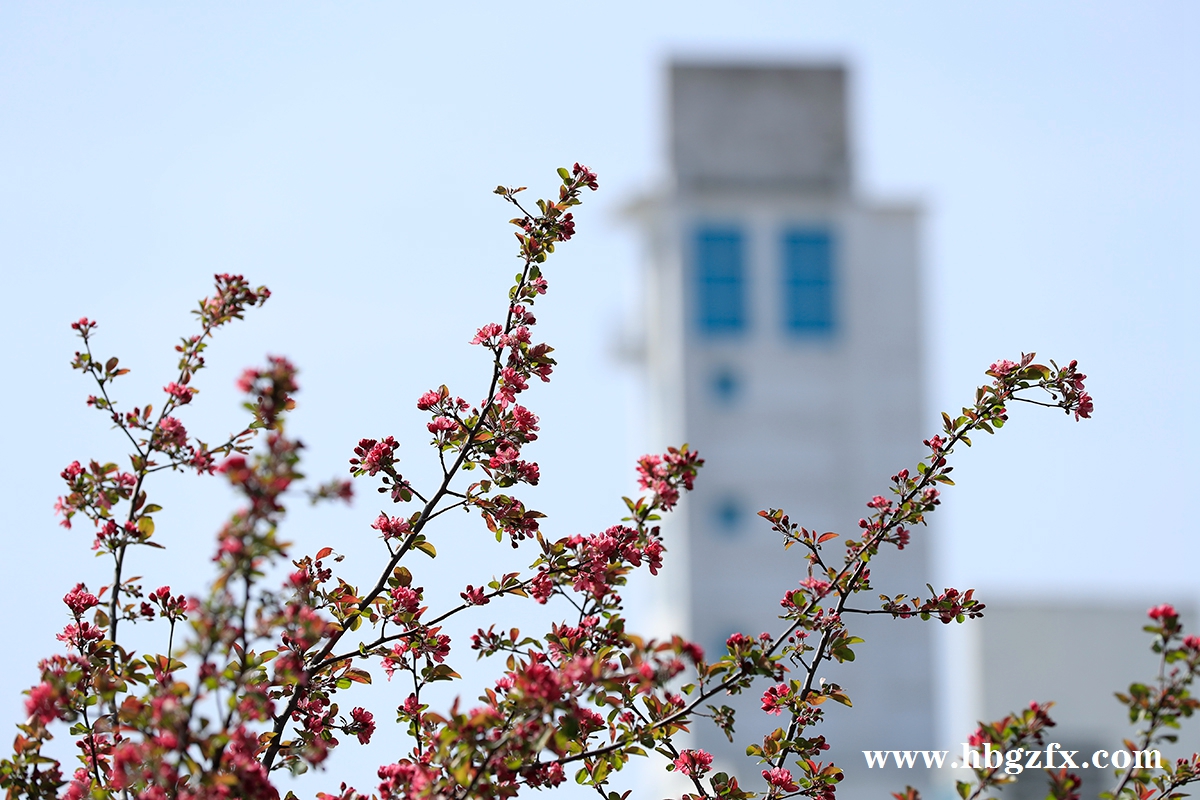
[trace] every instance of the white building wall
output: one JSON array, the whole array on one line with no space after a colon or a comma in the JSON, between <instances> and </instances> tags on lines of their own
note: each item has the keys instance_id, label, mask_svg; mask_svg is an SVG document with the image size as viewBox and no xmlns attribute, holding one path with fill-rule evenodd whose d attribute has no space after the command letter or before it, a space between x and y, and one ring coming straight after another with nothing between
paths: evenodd
<instances>
[{"instance_id":1,"label":"white building wall","mask_svg":"<svg viewBox=\"0 0 1200 800\"><path fill-rule=\"evenodd\" d=\"M962 742L980 720L993 721L1028 707L1031 702L1054 702L1049 714L1058 724L1047 732L1047 739L1080 753L1075 760L1082 768L1074 771L1083 779L1082 796L1089 799L1114 787L1113 770L1082 766L1096 750L1124 749L1123 740L1134 739L1138 726L1131 723L1126 708L1113 696L1135 682L1153 685L1161 659L1150 649L1155 637L1145 632L1148 609L1174 597L1133 598L1114 596L1096 600L1002 596L988 598L984 618L956 633L951 657L975 679L956 687L960 695L951 699L959 717L951 722ZM1165 762L1195 752L1199 738L1196 720L1184 720L1177 744L1159 744ZM1046 794L1046 780L1039 771L1024 775L1004 794L1018 800L1041 800ZM1192 605L1176 602L1185 632L1196 632L1197 616ZM942 774L942 795L951 796L953 774Z\"/></svg>"},{"instance_id":2,"label":"white building wall","mask_svg":"<svg viewBox=\"0 0 1200 800\"><path fill-rule=\"evenodd\" d=\"M651 379L657 445L689 443L707 460L699 481L668 537L668 547L686 569L668 570L665 618L712 652L733 632L781 631L779 599L806 574L803 554L787 551L756 511L783 507L799 525L855 535L869 497L887 492L888 477L920 457L923 382L919 300L919 210L909 205L880 206L859 200L850 193L844 72L835 68L722 68L678 66L673 70L675 190L638 206L647 241L647 362ZM878 785L862 767L861 749L934 747L933 662L929 623L857 617L850 624L867 639L856 662L838 670L837 678L855 701L854 709L832 708L822 729L850 777L839 794L852 798L902 789L892 774ZM781 244L783 230L795 225L825 228L833 234L835 322L829 336L794 336L785 326ZM737 336L707 336L699 322L693 232L706 223L737 226L745 236L748 319ZM903 553L885 552L873 573L876 590L860 603L873 608L877 593L916 593L929 579L929 534L922 529ZM758 710L758 693L728 702L739 709L738 742L731 747L711 724L698 725L697 740L747 777L759 770L743 755L745 745L779 722ZM713 388L722 375L738 386L730 398Z\"/></svg>"}]
</instances>

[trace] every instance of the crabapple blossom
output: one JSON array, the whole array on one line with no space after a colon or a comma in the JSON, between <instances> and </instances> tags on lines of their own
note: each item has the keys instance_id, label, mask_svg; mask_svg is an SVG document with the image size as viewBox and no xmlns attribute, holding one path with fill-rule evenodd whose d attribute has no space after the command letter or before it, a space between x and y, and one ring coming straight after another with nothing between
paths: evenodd
<instances>
[{"instance_id":1,"label":"crabapple blossom","mask_svg":"<svg viewBox=\"0 0 1200 800\"><path fill-rule=\"evenodd\" d=\"M63 525L92 522L92 544L113 578L93 594L81 581L65 594L66 622L57 637L65 651L40 662L11 756L0 762L0 786L12 797L168 800L278 799L277 776L333 766L343 739L366 747L393 710L406 744L377 754L385 761L355 787L344 781L330 800L509 797L575 780L612 799L620 772L634 755L664 756L659 766L688 778L698 797L752 798L731 775L714 771L710 752L677 746L681 734L709 721L733 739L734 710L720 704L728 694L761 692L761 711L783 725L747 748L771 798L791 795L830 800L844 774L821 758L830 745L816 732L829 702L850 706L850 696L825 670L855 657L850 621L860 612L958 623L981 615L984 608L969 589L885 597L874 609L857 606L870 593L871 561L905 547L939 505L955 448L1008 422L1008 408L1032 394L1079 420L1095 409L1076 363L1040 365L1031 353L992 364L974 402L924 443L929 451L916 469L898 471L851 534L815 533L776 508L759 514L787 547L797 547L797 585L783 596L779 629L755 636L735 631L714 654L679 636L643 637L630 631L621 592L637 569L658 575L671 553L659 522L694 486L704 459L685 444L638 458L633 477L639 491L609 523L586 530L545 525L527 489L543 477L530 449L543 431L526 398L555 374L555 349L539 339L534 307L550 289L545 266L557 247L577 236L576 206L599 185L594 171L578 163L560 170L556 196L526 204L519 188L497 187L496 194L513 207L519 269L496 321L474 329L486 390L471 404L443 385L416 398L434 449L434 479L412 482L399 473L399 441L392 435L359 438L349 461L351 475L408 508L402 515L367 509L355 528L331 536L375 534L376 560L344 569L331 543L297 555L279 533L300 474L301 445L288 430L299 392L295 365L276 355L236 379L249 418L226 439L198 439L201 422L187 417L213 334L271 296L239 275L215 274L215 290L194 311L199 326L177 343L178 367L153 403L121 406L115 383L130 370L94 352L97 324L85 317L70 325L83 343L72 362L93 384L85 405L119 430L129 461L74 460L60 473L66 489L54 504ZM216 534L209 586L199 595L142 587L143 547L158 547L157 473L184 470L225 480L239 500ZM1198 707L1187 689L1200 666L1200 637L1184 635L1173 607L1150 610L1155 646L1168 666L1153 691L1137 683L1123 699L1133 715L1169 728ZM493 539L523 551L517 570L465 576L450 588L418 580L426 558L450 557ZM1052 723L1043 704L979 729L972 743L1014 746L1034 741ZM1173 769L1160 780L1129 772L1114 793L1119 800L1164 800L1200 775L1198 759ZM454 667L467 654L493 666L483 689L438 706L432 684L463 680ZM539 603L552 618L548 630L522 630L501 620L518 603ZM68 774L43 746L55 735L71 738L82 765ZM312 502L353 498L350 482L339 478L306 490ZM381 672L400 689L386 709L361 692ZM162 637L147 653L133 653L126 630L137 624ZM1070 777L1054 777L1057 798L1071 797ZM590 456L581 444L578 479L587 481ZM605 435L602 421L580 419L591 435ZM979 790L995 784L995 775L979 774Z\"/></svg>"}]
</instances>

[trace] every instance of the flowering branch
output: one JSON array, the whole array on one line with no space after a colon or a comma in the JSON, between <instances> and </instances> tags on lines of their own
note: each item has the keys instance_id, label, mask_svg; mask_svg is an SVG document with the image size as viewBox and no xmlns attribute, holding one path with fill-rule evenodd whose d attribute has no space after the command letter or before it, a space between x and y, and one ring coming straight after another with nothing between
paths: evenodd
<instances>
[{"instance_id":1,"label":"flowering branch","mask_svg":"<svg viewBox=\"0 0 1200 800\"><path fill-rule=\"evenodd\" d=\"M91 321L75 323L85 345L74 362L100 386L90 404L107 412L134 447L131 473L97 461L63 471L70 491L57 504L67 526L80 513L97 525L95 548L114 557L115 582L92 595L82 583L65 597L71 620L60 636L69 653L45 659L11 758L0 763L0 783L11 797L278 798L271 774L323 766L344 735L367 745L376 730L375 713L361 706L340 710L342 693L372 681L375 666L389 679L412 683L396 712L413 745L379 768L375 798L499 798L562 784L568 768L608 800L625 797L605 789L631 758L657 753L690 782L695 797L750 798L734 776L712 771L712 755L676 744L700 716L709 718L733 740L734 712L709 702L766 681L762 710L789 720L748 750L760 760L768 797L832 798L842 770L817 760L828 745L807 730L820 723L825 701L851 704L843 688L820 677L826 663L852 661L859 639L846 628L847 615L873 613L962 623L985 610L972 591L929 589L929 597L883 596L879 608L857 608L850 599L870 589L870 563L887 544L904 550L914 529L939 503L939 484L952 486L948 456L975 433L1003 427L1011 400L1051 406L1082 419L1094 409L1076 364L1042 366L1032 354L993 364L972 405L944 421L918 468L892 476L892 499L873 497L859 536L844 539L840 560L826 549L837 536L796 526L781 509L759 512L790 546L799 545L808 565L804 576L781 600L783 629L777 636L733 634L713 660L680 636L648 640L628 631L620 589L636 568L658 574L666 553L659 522L693 486L704 460L686 445L637 461L639 496L624 499L627 516L603 531L549 539L539 527L543 515L513 494L540 481L540 467L524 454L539 435L539 418L522 403L533 379L549 381L556 363L550 345L534 342L534 305L547 290L546 260L576 232L572 208L598 183L592 170L577 164L561 171L557 198L524 205L517 187L495 192L515 207L519 266L502 320L479 327L470 343L489 352L490 372L482 401L473 405L441 385L418 398L442 473L434 485L418 488L401 473L395 437L360 439L349 462L353 478L378 478L378 492L397 504L418 503L410 513L380 512L371 525L384 544L375 581L363 591L333 573L344 558L328 546L295 559L281 587L265 584L270 568L287 557L288 544L278 538L287 493L299 480L300 445L284 427L298 389L294 366L278 356L239 379L253 421L217 448L192 439L172 414L195 396L191 383L211 332L269 296L237 276L218 276L216 296L200 304L201 333L182 342L179 373L156 417L149 405L118 415L107 387L124 372L114 358L101 365L90 350ZM151 544L154 511L142 488L147 474L169 468L223 475L243 502L218 533L215 580L204 599L174 594L165 586L146 594L122 573L129 545ZM478 513L494 539L534 553L529 568L467 584L447 608L431 610L410 555L438 556L431 522L458 508ZM470 650L504 665L474 706L432 711L425 687L457 679L448 623L502 598L559 604L566 615L539 636L487 620L470 638ZM1196 661L1163 620L1164 667L1157 690L1131 688L1130 703L1147 716L1149 738L1195 708L1185 691ZM168 624L165 654L136 657L116 641L117 620L155 620ZM986 729L989 741L1017 743L1035 739L1050 719L1038 705ZM41 749L55 723L66 721L81 750L81 766L68 779ZM310 500L351 499L351 482L337 479L308 490ZM1193 778L1195 765L1179 767L1159 786L1164 797ZM1063 772L1051 789L1060 800L1073 800L1073 777ZM1122 780L1113 799L1140 787L1149 779L1134 771ZM1003 777L978 773L974 797ZM343 782L337 800L367 798ZM188 635L176 645L176 623L187 620ZM122 526L114 520L119 503L130 503ZM261 447L252 453L249 439L262 432Z\"/></svg>"}]
</instances>

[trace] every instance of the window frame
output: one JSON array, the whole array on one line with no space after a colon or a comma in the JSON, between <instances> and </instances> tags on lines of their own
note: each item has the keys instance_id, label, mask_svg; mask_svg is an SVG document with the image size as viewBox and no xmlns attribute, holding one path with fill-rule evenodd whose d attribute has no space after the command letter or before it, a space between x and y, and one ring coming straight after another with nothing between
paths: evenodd
<instances>
[{"instance_id":1,"label":"window frame","mask_svg":"<svg viewBox=\"0 0 1200 800\"><path fill-rule=\"evenodd\" d=\"M735 338L747 334L751 327L750 236L746 224L735 221L704 221L693 226L690 237L689 262L694 301L693 320L701 335L707 338Z\"/></svg>"},{"instance_id":2,"label":"window frame","mask_svg":"<svg viewBox=\"0 0 1200 800\"><path fill-rule=\"evenodd\" d=\"M833 337L839 329L838 295L838 275L839 255L838 236L831 225L817 223L793 223L784 226L779 237L779 257L783 329L791 339L823 339Z\"/></svg>"}]
</instances>

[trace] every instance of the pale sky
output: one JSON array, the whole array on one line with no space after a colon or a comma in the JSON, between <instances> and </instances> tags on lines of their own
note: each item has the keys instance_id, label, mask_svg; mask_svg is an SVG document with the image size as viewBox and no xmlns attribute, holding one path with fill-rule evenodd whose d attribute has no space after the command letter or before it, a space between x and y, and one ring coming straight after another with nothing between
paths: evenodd
<instances>
[{"instance_id":1,"label":"pale sky","mask_svg":"<svg viewBox=\"0 0 1200 800\"><path fill-rule=\"evenodd\" d=\"M109 565L92 559L85 530L63 531L51 514L62 467L76 458L122 459L121 442L83 401L92 389L67 366L75 346L68 324L84 314L100 321L98 348L128 366L126 405L159 402L194 301L208 292L212 272L239 272L276 293L266 307L216 341L188 425L217 439L240 422L232 376L269 353L288 354L303 370L295 428L307 444L307 473L318 478L342 472L358 437L396 434L413 475L429 474L426 438L414 399L440 382L471 398L483 391L482 353L465 345L477 326L499 316L514 268L507 210L489 191L500 182L553 191L555 167L582 160L599 172L601 189L579 213L579 234L553 261L540 334L558 350L560 371L528 401L543 416L542 487L531 496L557 536L608 526L620 515L619 495L633 491L631 461L643 451L642 382L610 356L612 340L636 311L638 245L617 210L665 175L663 81L669 57L843 61L851 67L857 186L871 197L917 198L927 210L923 231L929 420L966 402L988 363L1026 351L1081 363L1096 401L1096 419L1085 423L1017 408L1011 427L964 454L944 502L935 583L1018 593L1196 600L1200 545L1189 521L1200 465L1190 403L1196 394L1200 181L1200 8L1189 2L899 3L882 2L611 2L603 4L208 4L7 2L0 6L0 255L10 300L0 324L9 355L3 395L3 482L11 502L3 544L9 575L0 669L0 719L16 720L37 659L56 650L62 595L79 580L103 584ZM164 477L159 554L144 556L146 580L199 589L228 495L216 481ZM365 577L377 546L366 527L381 506L363 485L353 510L298 511L287 535L303 550L335 543ZM465 563L487 570L486 530L463 521ZM434 566L451 571L452 542Z\"/></svg>"}]
</instances>

